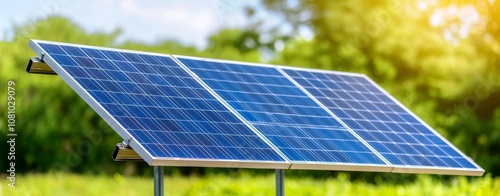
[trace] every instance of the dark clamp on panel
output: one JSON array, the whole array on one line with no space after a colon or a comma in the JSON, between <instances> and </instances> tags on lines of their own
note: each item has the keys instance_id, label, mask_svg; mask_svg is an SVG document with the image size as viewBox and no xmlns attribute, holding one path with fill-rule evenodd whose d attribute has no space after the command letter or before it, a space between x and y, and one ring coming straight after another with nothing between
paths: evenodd
<instances>
[{"instance_id":1,"label":"dark clamp on panel","mask_svg":"<svg viewBox=\"0 0 500 196\"><path fill-rule=\"evenodd\" d=\"M122 143L118 143L113 153L112 158L115 161L143 161L143 159L131 148Z\"/></svg>"},{"instance_id":2,"label":"dark clamp on panel","mask_svg":"<svg viewBox=\"0 0 500 196\"><path fill-rule=\"evenodd\" d=\"M29 73L40 74L57 75L43 60L38 57L34 57L30 59L27 67L26 70Z\"/></svg>"}]
</instances>

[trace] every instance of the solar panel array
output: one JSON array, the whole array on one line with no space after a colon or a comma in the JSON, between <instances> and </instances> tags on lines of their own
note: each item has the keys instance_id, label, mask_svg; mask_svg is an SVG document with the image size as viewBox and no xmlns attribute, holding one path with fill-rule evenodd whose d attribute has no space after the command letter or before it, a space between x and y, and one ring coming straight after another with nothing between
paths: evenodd
<instances>
[{"instance_id":1,"label":"solar panel array","mask_svg":"<svg viewBox=\"0 0 500 196\"><path fill-rule=\"evenodd\" d=\"M33 40L30 45L57 74L67 83L109 124L118 132L145 161L152 165L222 167L314 169L450 174L481 175L485 172L481 168L364 75L225 61L166 55Z\"/></svg>"}]
</instances>

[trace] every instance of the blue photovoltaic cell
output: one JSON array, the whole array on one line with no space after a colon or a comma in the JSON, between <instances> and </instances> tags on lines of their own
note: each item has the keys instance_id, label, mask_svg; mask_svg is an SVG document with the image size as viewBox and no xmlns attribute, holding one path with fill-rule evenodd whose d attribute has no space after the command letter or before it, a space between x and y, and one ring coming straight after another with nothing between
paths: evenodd
<instances>
[{"instance_id":1,"label":"blue photovoltaic cell","mask_svg":"<svg viewBox=\"0 0 500 196\"><path fill-rule=\"evenodd\" d=\"M285 161L280 155L247 126L217 100L193 78L169 57L91 48L43 43L37 43L45 52L48 58L52 58L103 108L148 152L155 158L230 160L261 161Z\"/></svg>"},{"instance_id":2,"label":"blue photovoltaic cell","mask_svg":"<svg viewBox=\"0 0 500 196\"><path fill-rule=\"evenodd\" d=\"M177 57L177 58L220 96L269 140L276 146L293 162L315 162L338 163L369 164L385 164L382 160L338 122L332 116L276 69L272 67L243 64Z\"/></svg>"},{"instance_id":3,"label":"blue photovoltaic cell","mask_svg":"<svg viewBox=\"0 0 500 196\"><path fill-rule=\"evenodd\" d=\"M282 69L338 117L393 165L410 166L419 166L455 168L477 169L477 167L426 126L388 95L382 91L366 78L359 75L352 75L328 72L311 71L290 69Z\"/></svg>"}]
</instances>

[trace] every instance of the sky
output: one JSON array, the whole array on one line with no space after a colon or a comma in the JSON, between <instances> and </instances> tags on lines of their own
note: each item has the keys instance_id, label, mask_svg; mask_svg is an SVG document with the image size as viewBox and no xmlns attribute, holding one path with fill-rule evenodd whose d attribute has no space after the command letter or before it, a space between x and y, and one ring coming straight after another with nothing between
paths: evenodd
<instances>
[{"instance_id":1,"label":"sky","mask_svg":"<svg viewBox=\"0 0 500 196\"><path fill-rule=\"evenodd\" d=\"M243 27L252 20L245 16L244 8L249 5L258 9L258 18L264 18L267 25L279 25L281 29L289 34L298 35L309 40L314 35L310 29L299 29L298 34L289 31L278 16L265 11L258 1L238 0L144 0L91 0L83 1L61 0L24 0L20 1L5 1L0 8L0 40L7 40L13 37L13 24L19 25L45 18L50 15L58 15L66 17L89 32L111 32L118 28L122 29L123 33L117 41L130 40L150 44L166 39L178 41L186 45L193 45L200 49L205 48L208 43L208 37L223 28L234 28ZM448 41L458 40L467 36L469 27L478 20L478 15L474 8L470 7L451 7L436 11L430 21L434 26L438 26L451 16L459 15L463 26L445 30L444 35ZM419 7L423 10L435 1L419 1Z\"/></svg>"},{"instance_id":2,"label":"sky","mask_svg":"<svg viewBox=\"0 0 500 196\"><path fill-rule=\"evenodd\" d=\"M60 0L23 0L21 1L5 1L0 8L0 40L7 40L13 37L12 30L13 24L21 24L45 17L49 15L58 15L66 17L89 32L111 32L117 28L122 28L123 34L119 40L132 40L147 43L153 43L158 40L171 39L177 40L184 44L193 45L199 48L207 46L207 38L222 28L235 28L244 26L249 20L245 15L244 9L246 5L258 6L257 1L233 0L188 0L184 1L164 0L151 0L147 1L131 0L92 0L82 1Z\"/></svg>"}]
</instances>

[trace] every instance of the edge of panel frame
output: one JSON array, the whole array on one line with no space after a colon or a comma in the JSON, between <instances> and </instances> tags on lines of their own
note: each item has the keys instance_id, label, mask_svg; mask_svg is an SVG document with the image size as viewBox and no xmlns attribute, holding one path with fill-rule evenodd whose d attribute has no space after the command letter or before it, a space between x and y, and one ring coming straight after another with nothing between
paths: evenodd
<instances>
[{"instance_id":1,"label":"edge of panel frame","mask_svg":"<svg viewBox=\"0 0 500 196\"><path fill-rule=\"evenodd\" d=\"M289 163L272 162L250 161L225 160L193 159L178 159L180 160L172 159L158 159L154 159L149 165L156 166L166 166L189 167L206 167L229 168L241 168L262 169L289 169L290 165Z\"/></svg>"},{"instance_id":2,"label":"edge of panel frame","mask_svg":"<svg viewBox=\"0 0 500 196\"><path fill-rule=\"evenodd\" d=\"M181 55L172 54L171 56L175 58L173 59L180 60L177 58L183 58L196 60L214 62L224 63L233 64L246 65L257 66L262 67L275 68L275 66L271 64L262 63L254 62L248 62L232 60L219 59L206 57L195 57L191 56ZM196 77L199 77L196 75L195 73ZM187 69L190 71L192 71L188 69L190 68Z\"/></svg>"},{"instance_id":3,"label":"edge of panel frame","mask_svg":"<svg viewBox=\"0 0 500 196\"><path fill-rule=\"evenodd\" d=\"M476 176L483 176L483 175L485 171L481 169L476 170L468 169L454 168L432 167L420 167L400 166L396 165L392 171L392 173L399 173L420 174L427 174L448 175L455 175Z\"/></svg>"},{"instance_id":4,"label":"edge of panel frame","mask_svg":"<svg viewBox=\"0 0 500 196\"><path fill-rule=\"evenodd\" d=\"M286 162L264 161L251 161L220 159L198 159L166 158L152 157L150 160L146 161L149 165L154 166L166 166L189 167L207 167L230 168L241 168L264 169L289 169L290 164ZM137 149L135 147L141 148L139 144L133 139L129 144L133 149Z\"/></svg>"},{"instance_id":5,"label":"edge of panel frame","mask_svg":"<svg viewBox=\"0 0 500 196\"><path fill-rule=\"evenodd\" d=\"M69 46L86 48L90 49L103 50L107 50L117 52L122 52L136 54L152 55L166 57L172 58L170 54L143 51L124 49L114 48L101 46L87 45L83 44L79 44L63 42L51 41L34 39L30 39L30 46L31 48L31 43L34 42L34 44L42 43ZM36 52L38 54L36 55L41 55L42 50L38 49L36 50L32 48L32 50Z\"/></svg>"},{"instance_id":6,"label":"edge of panel frame","mask_svg":"<svg viewBox=\"0 0 500 196\"><path fill-rule=\"evenodd\" d=\"M389 165L369 164L362 164L342 163L338 163L326 164L322 162L293 162L291 168L289 169L296 169L301 170L299 169L310 170L321 170L344 171L352 171L373 172L390 172L394 168L393 167Z\"/></svg>"},{"instance_id":7,"label":"edge of panel frame","mask_svg":"<svg viewBox=\"0 0 500 196\"><path fill-rule=\"evenodd\" d=\"M255 127L249 122L245 119L228 103L216 92L211 88L195 73L188 68L179 58L192 59L196 60L205 61L233 63L233 64L237 63L241 63L243 62L238 62L223 60L220 61L216 59L201 58L197 57L193 57L178 55L171 55L173 60L189 74L204 88L221 103L225 107L251 130L265 143L275 151L286 162L282 162L288 164L288 169L291 165L291 161L271 142ZM254 64L257 66L269 66L264 64ZM272 66L268 68L273 68ZM279 161L275 163L280 163Z\"/></svg>"},{"instance_id":8,"label":"edge of panel frame","mask_svg":"<svg viewBox=\"0 0 500 196\"><path fill-rule=\"evenodd\" d=\"M300 67L284 65L278 65L280 64L274 66L280 69L287 69L305 71L309 71L325 73L329 73L340 74L350 76L366 77L366 74L350 72L339 71L331 70L327 70L314 68Z\"/></svg>"}]
</instances>

